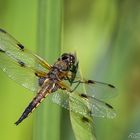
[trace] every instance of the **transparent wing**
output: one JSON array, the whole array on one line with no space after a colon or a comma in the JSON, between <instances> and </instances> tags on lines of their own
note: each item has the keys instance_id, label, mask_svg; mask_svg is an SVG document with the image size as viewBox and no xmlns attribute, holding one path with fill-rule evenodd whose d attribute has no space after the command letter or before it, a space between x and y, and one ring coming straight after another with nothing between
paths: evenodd
<instances>
[{"instance_id":1,"label":"transparent wing","mask_svg":"<svg viewBox=\"0 0 140 140\"><path fill-rule=\"evenodd\" d=\"M67 94L66 92L62 92L58 93L54 93L52 97L53 102L67 109L80 114L85 116L89 116L89 115L97 117L102 117L113 118L117 115L116 114L112 106L108 104L107 103L97 99L93 97L87 96L88 95L81 93L83 94L71 93Z\"/></svg>"},{"instance_id":2,"label":"transparent wing","mask_svg":"<svg viewBox=\"0 0 140 140\"><path fill-rule=\"evenodd\" d=\"M97 81L93 80L77 80L80 81L79 87L77 88L80 88L80 86L84 87L87 92L88 95L94 97L98 99L102 99L100 100L111 98L117 95L116 88L116 87L110 84ZM74 85L78 83L77 81L75 84L74 82Z\"/></svg>"},{"instance_id":3,"label":"transparent wing","mask_svg":"<svg viewBox=\"0 0 140 140\"><path fill-rule=\"evenodd\" d=\"M46 69L50 69L51 67L47 62L37 55L26 49L24 47L22 44L12 37L12 36L2 29L0 29L0 52L2 52L9 56L11 59L15 60L19 60L25 63L27 67L32 67L39 71L42 70L40 71L45 71Z\"/></svg>"},{"instance_id":4,"label":"transparent wing","mask_svg":"<svg viewBox=\"0 0 140 140\"><path fill-rule=\"evenodd\" d=\"M82 73L82 71L81 73L79 69L76 74L75 81L73 81L72 88L75 89L73 88L75 85L75 88L77 84L78 85L76 89L79 93L79 89L83 89L84 88L88 95L94 97L98 99L104 100L105 99L111 98L117 95L116 88L114 85L107 83L97 81L93 80L88 80L83 78Z\"/></svg>"},{"instance_id":5,"label":"transparent wing","mask_svg":"<svg viewBox=\"0 0 140 140\"><path fill-rule=\"evenodd\" d=\"M5 73L12 79L16 81L17 83L30 90L34 92L35 92L39 89L38 78L32 70L24 67L22 67L17 63L8 57L7 55L3 54L0 53L0 66Z\"/></svg>"},{"instance_id":6,"label":"transparent wing","mask_svg":"<svg viewBox=\"0 0 140 140\"><path fill-rule=\"evenodd\" d=\"M1 29L0 30L0 67L10 78L14 80L21 85L26 88L31 89L29 90L34 91L38 90L39 86L38 85L38 77L43 77L47 71L47 69L50 69L51 67L48 63L41 58L35 54L25 49L23 45L22 45L17 41L10 35L5 31Z\"/></svg>"}]
</instances>

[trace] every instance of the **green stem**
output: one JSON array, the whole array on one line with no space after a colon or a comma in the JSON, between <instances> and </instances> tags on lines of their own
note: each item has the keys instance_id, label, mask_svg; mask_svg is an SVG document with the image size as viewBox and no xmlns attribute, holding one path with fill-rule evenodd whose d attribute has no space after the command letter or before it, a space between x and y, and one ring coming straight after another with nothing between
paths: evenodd
<instances>
[{"instance_id":1,"label":"green stem","mask_svg":"<svg viewBox=\"0 0 140 140\"><path fill-rule=\"evenodd\" d=\"M53 0L38 0L38 22L37 41L37 45L39 54L45 58L49 63L53 64L57 59L61 52L61 30L62 22L61 24L62 18L62 0L57 0L59 1ZM60 140L60 108L52 103L48 97L39 107L36 112L36 118L34 132L34 137L33 135L34 140Z\"/></svg>"}]
</instances>

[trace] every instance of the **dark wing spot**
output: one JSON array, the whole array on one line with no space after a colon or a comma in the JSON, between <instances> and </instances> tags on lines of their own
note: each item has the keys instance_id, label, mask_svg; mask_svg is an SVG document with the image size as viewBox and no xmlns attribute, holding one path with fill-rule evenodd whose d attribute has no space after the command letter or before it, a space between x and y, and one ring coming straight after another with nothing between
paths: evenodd
<instances>
[{"instance_id":1,"label":"dark wing spot","mask_svg":"<svg viewBox=\"0 0 140 140\"><path fill-rule=\"evenodd\" d=\"M34 72L35 76L39 77L39 75L36 71L35 74Z\"/></svg>"},{"instance_id":2,"label":"dark wing spot","mask_svg":"<svg viewBox=\"0 0 140 140\"><path fill-rule=\"evenodd\" d=\"M84 122L85 122L89 123L89 119L86 117L84 116L80 119Z\"/></svg>"},{"instance_id":3,"label":"dark wing spot","mask_svg":"<svg viewBox=\"0 0 140 140\"><path fill-rule=\"evenodd\" d=\"M109 108L113 109L113 108L110 104L106 103L105 103Z\"/></svg>"},{"instance_id":4,"label":"dark wing spot","mask_svg":"<svg viewBox=\"0 0 140 140\"><path fill-rule=\"evenodd\" d=\"M6 33L6 31L0 28L0 32L5 33Z\"/></svg>"},{"instance_id":5,"label":"dark wing spot","mask_svg":"<svg viewBox=\"0 0 140 140\"><path fill-rule=\"evenodd\" d=\"M5 53L5 51L1 49L0 48L0 52Z\"/></svg>"},{"instance_id":6,"label":"dark wing spot","mask_svg":"<svg viewBox=\"0 0 140 140\"><path fill-rule=\"evenodd\" d=\"M19 43L17 44L20 49L23 50L24 50L24 46L21 44Z\"/></svg>"},{"instance_id":7,"label":"dark wing spot","mask_svg":"<svg viewBox=\"0 0 140 140\"><path fill-rule=\"evenodd\" d=\"M19 60L18 63L19 63L21 67L25 67L25 63Z\"/></svg>"},{"instance_id":8,"label":"dark wing spot","mask_svg":"<svg viewBox=\"0 0 140 140\"><path fill-rule=\"evenodd\" d=\"M83 98L88 98L88 96L87 95L82 93L82 94L79 95Z\"/></svg>"},{"instance_id":9,"label":"dark wing spot","mask_svg":"<svg viewBox=\"0 0 140 140\"><path fill-rule=\"evenodd\" d=\"M28 116L32 111L35 107L36 104L34 104L34 99L28 106L22 114L21 117L14 123L17 125L23 121L24 119L28 117Z\"/></svg>"},{"instance_id":10,"label":"dark wing spot","mask_svg":"<svg viewBox=\"0 0 140 140\"><path fill-rule=\"evenodd\" d=\"M109 87L114 88L116 87L110 84L108 84Z\"/></svg>"},{"instance_id":11,"label":"dark wing spot","mask_svg":"<svg viewBox=\"0 0 140 140\"><path fill-rule=\"evenodd\" d=\"M90 84L94 84L96 83L92 80L91 80L86 81Z\"/></svg>"}]
</instances>

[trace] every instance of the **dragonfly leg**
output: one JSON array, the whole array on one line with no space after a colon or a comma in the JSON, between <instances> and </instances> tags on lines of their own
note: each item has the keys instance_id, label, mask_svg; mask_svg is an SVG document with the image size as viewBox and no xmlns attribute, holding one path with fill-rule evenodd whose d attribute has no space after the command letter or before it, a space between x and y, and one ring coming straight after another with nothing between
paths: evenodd
<instances>
[{"instance_id":1,"label":"dragonfly leg","mask_svg":"<svg viewBox=\"0 0 140 140\"><path fill-rule=\"evenodd\" d=\"M83 83L79 80L77 81L73 81L73 83L77 83L76 86L69 92L74 92L76 90L80 83Z\"/></svg>"},{"instance_id":2,"label":"dragonfly leg","mask_svg":"<svg viewBox=\"0 0 140 140\"><path fill-rule=\"evenodd\" d=\"M77 85L70 91L73 92L77 89L77 87L80 85L78 84L84 83L88 83L88 81L78 80L76 81L71 82L73 83L77 83Z\"/></svg>"}]
</instances>

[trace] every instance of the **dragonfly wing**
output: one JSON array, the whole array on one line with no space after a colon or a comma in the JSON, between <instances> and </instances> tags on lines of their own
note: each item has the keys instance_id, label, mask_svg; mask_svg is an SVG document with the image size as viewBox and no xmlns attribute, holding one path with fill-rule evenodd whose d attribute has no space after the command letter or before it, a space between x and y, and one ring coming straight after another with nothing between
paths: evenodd
<instances>
[{"instance_id":1,"label":"dragonfly wing","mask_svg":"<svg viewBox=\"0 0 140 140\"><path fill-rule=\"evenodd\" d=\"M46 71L46 69L50 69L51 67L47 62L37 55L28 50L19 42L15 39L8 33L2 29L0 29L0 52L5 52L5 54L9 56L11 59L16 60L20 60L20 61L25 63L28 67L34 68L39 71Z\"/></svg>"},{"instance_id":2,"label":"dragonfly wing","mask_svg":"<svg viewBox=\"0 0 140 140\"><path fill-rule=\"evenodd\" d=\"M46 62L34 54L25 49L23 46L10 35L4 31L5 30L0 29L0 67L10 78L14 80L18 83L24 87L29 89L32 91L37 91L39 87L38 84L39 75L40 76L44 76L46 72L47 68L49 68L49 64L48 67ZM46 63L46 68L45 66Z\"/></svg>"},{"instance_id":3,"label":"dragonfly wing","mask_svg":"<svg viewBox=\"0 0 140 140\"><path fill-rule=\"evenodd\" d=\"M67 94L66 92L62 92L58 93L54 93L52 98L53 102L54 102L67 109L85 116L89 116L89 115L97 117L101 117L114 118L116 115L115 111L113 110L112 106L93 97L87 96L88 95L81 93L83 94L71 93Z\"/></svg>"},{"instance_id":4,"label":"dragonfly wing","mask_svg":"<svg viewBox=\"0 0 140 140\"><path fill-rule=\"evenodd\" d=\"M70 110L76 113L78 113L85 116L87 115L89 111L86 105L82 104L84 103L80 101L77 97L72 97L75 95L72 95L74 93L71 93L71 95L64 92L63 91L59 92L53 93L52 100L53 102L59 105L68 110Z\"/></svg>"},{"instance_id":5,"label":"dragonfly wing","mask_svg":"<svg viewBox=\"0 0 140 140\"><path fill-rule=\"evenodd\" d=\"M116 113L112 106L107 103L97 99L93 97L88 97L89 103L91 110L91 115L96 117L111 118L111 119L115 117L116 117Z\"/></svg>"},{"instance_id":6,"label":"dragonfly wing","mask_svg":"<svg viewBox=\"0 0 140 140\"><path fill-rule=\"evenodd\" d=\"M73 86L77 86L75 85L78 84L78 81L82 81L81 82L77 89L79 90L80 89L84 89L87 93L90 96L94 97L98 99L105 100L103 99L108 99L116 96L117 95L116 88L116 87L108 83L101 82L93 80L88 80L83 78L82 73L81 74L80 70L78 70L76 75L75 80L73 84Z\"/></svg>"},{"instance_id":7,"label":"dragonfly wing","mask_svg":"<svg viewBox=\"0 0 140 140\"><path fill-rule=\"evenodd\" d=\"M97 81L91 80L81 80L80 79L81 83L79 87L80 89L81 85L83 89L84 88L89 96L96 97L94 98L100 99L102 100L111 98L116 96L117 95L116 88L116 87L110 84ZM75 82L74 84L76 84Z\"/></svg>"},{"instance_id":8,"label":"dragonfly wing","mask_svg":"<svg viewBox=\"0 0 140 140\"><path fill-rule=\"evenodd\" d=\"M69 106L69 95L64 93L64 92L59 90L59 91L56 92L52 94L52 101L57 104L63 107L64 108L69 110L70 109Z\"/></svg>"},{"instance_id":9,"label":"dragonfly wing","mask_svg":"<svg viewBox=\"0 0 140 140\"><path fill-rule=\"evenodd\" d=\"M30 90L34 92L35 92L39 89L38 82L38 77L36 76L35 75L33 71L28 69L24 67L22 67L17 63L11 59L6 55L2 53L0 53L0 67L11 79L16 81L17 83Z\"/></svg>"}]
</instances>

